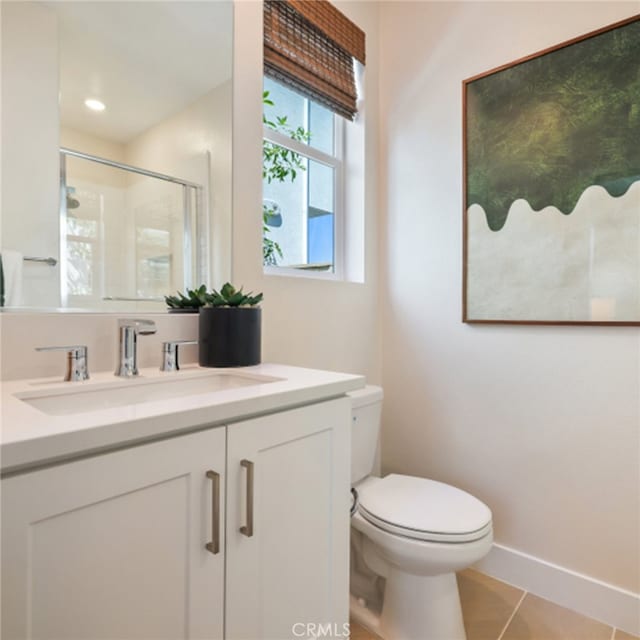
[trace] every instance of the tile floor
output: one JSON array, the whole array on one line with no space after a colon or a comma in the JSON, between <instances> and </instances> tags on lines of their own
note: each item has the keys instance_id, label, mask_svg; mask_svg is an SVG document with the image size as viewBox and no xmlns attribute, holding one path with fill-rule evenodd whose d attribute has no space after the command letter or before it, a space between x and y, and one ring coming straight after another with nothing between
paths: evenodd
<instances>
[{"instance_id":1,"label":"tile floor","mask_svg":"<svg viewBox=\"0 0 640 640\"><path fill-rule=\"evenodd\" d=\"M640 640L636 637L589 618L473 570L467 570L458 574L458 581L465 625L468 640ZM379 640L376 636L353 622L351 628L351 640Z\"/></svg>"}]
</instances>

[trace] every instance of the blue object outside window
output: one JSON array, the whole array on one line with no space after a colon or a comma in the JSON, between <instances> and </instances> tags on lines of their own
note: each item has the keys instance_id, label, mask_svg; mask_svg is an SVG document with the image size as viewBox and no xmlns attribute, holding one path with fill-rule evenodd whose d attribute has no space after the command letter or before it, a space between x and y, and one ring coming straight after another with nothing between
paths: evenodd
<instances>
[{"instance_id":1,"label":"blue object outside window","mask_svg":"<svg viewBox=\"0 0 640 640\"><path fill-rule=\"evenodd\" d=\"M309 263L323 263L334 264L334 215L329 212L322 212L318 215L313 215L313 211L310 207L309 213L307 233L308 249L308 259Z\"/></svg>"}]
</instances>

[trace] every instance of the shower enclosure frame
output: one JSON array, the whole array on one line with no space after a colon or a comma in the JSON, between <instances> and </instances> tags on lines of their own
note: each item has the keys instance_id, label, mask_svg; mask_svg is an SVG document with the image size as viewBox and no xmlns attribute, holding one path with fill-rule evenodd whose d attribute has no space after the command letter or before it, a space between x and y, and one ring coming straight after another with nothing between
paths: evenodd
<instances>
[{"instance_id":1,"label":"shower enclosure frame","mask_svg":"<svg viewBox=\"0 0 640 640\"><path fill-rule=\"evenodd\" d=\"M66 161L68 156L74 157L118 169L180 185L183 191L183 283L184 289L194 287L194 280L199 283L206 283L209 270L209 258L207 248L209 244L209 221L208 208L204 196L204 187L200 184L173 176L149 170L60 146L59 152L60 162L60 289L62 306L66 306L68 297L67 286L66 244L67 196L67 174ZM122 297L103 297L102 300L138 302L161 302L164 298ZM192 202L195 202L195 219L197 228L193 229L191 217L192 209ZM192 265L193 247L195 246L195 270ZM206 242L198 241L198 236L206 238Z\"/></svg>"}]
</instances>

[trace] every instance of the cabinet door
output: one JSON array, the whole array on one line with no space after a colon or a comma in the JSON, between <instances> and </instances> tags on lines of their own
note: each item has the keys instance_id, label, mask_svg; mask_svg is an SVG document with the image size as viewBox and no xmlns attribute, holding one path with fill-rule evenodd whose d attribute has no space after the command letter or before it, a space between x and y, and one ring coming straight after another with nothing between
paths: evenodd
<instances>
[{"instance_id":1,"label":"cabinet door","mask_svg":"<svg viewBox=\"0 0 640 640\"><path fill-rule=\"evenodd\" d=\"M77 640L107 639L111 640L223 638L223 612L224 540L220 540L220 552L214 555L204 547L212 538L213 478L205 477L209 469L220 474L221 514L224 510L225 428L219 428L108 453L4 479L2 484L2 638L9 640L27 638Z\"/></svg>"},{"instance_id":2,"label":"cabinet door","mask_svg":"<svg viewBox=\"0 0 640 640\"><path fill-rule=\"evenodd\" d=\"M306 624L332 625L332 637L342 635L348 616L348 572L350 457L350 402L344 398L231 425L228 431L227 485L227 571L226 640L280 640L296 637L307 637ZM247 496L247 483L253 470L253 496ZM254 531L246 530L252 516Z\"/></svg>"}]
</instances>

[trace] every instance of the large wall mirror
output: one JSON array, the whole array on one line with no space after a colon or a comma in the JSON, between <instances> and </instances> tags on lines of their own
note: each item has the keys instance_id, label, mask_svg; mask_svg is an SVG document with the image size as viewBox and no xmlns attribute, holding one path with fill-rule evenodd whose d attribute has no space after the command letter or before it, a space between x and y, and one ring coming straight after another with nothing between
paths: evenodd
<instances>
[{"instance_id":1,"label":"large wall mirror","mask_svg":"<svg viewBox=\"0 0 640 640\"><path fill-rule=\"evenodd\" d=\"M97 2L2 2L2 211L0 245L3 267L5 308L80 309L99 311L163 311L163 296L202 283L217 285L230 277L231 251L232 0L176 1L168 2L143 1Z\"/></svg>"}]
</instances>

